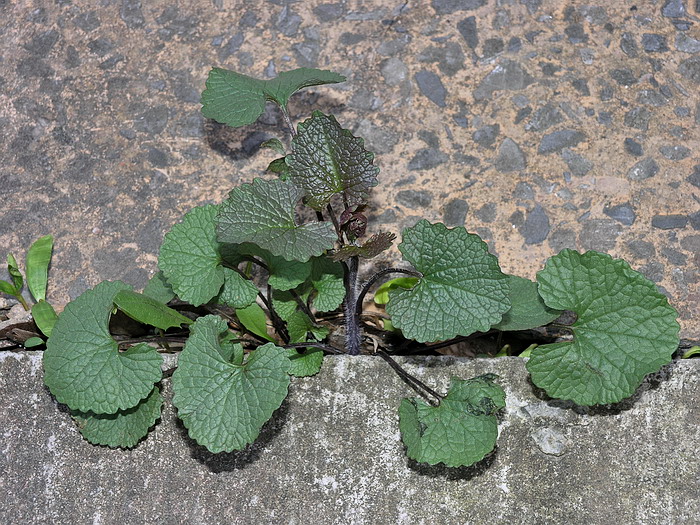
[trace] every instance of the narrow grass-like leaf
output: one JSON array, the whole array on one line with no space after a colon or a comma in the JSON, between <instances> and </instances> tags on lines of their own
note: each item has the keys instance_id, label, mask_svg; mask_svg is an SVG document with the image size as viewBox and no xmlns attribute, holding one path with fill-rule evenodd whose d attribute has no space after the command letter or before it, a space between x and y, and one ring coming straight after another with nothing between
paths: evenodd
<instances>
[{"instance_id":1,"label":"narrow grass-like leaf","mask_svg":"<svg viewBox=\"0 0 700 525\"><path fill-rule=\"evenodd\" d=\"M12 281L13 286L15 291L12 295L16 295L20 293L24 283L24 280L15 258L12 254L7 254L7 269Z\"/></svg>"},{"instance_id":2,"label":"narrow grass-like leaf","mask_svg":"<svg viewBox=\"0 0 700 525\"><path fill-rule=\"evenodd\" d=\"M389 291L397 288L410 289L414 287L418 283L419 279L416 277L399 277L387 281L377 288L374 295L374 302L378 305L386 305L389 300Z\"/></svg>"},{"instance_id":3,"label":"narrow grass-like leaf","mask_svg":"<svg viewBox=\"0 0 700 525\"><path fill-rule=\"evenodd\" d=\"M150 394L135 406L125 410L120 410L113 414L96 414L89 412L72 411L72 415L76 421L80 432L90 443L116 448L133 448L144 437L160 417L163 400L158 387L154 387Z\"/></svg>"},{"instance_id":4,"label":"narrow grass-like leaf","mask_svg":"<svg viewBox=\"0 0 700 525\"><path fill-rule=\"evenodd\" d=\"M342 193L349 204L354 205L365 202L370 188L377 185L377 176L379 169L373 165L374 155L364 149L364 139L354 137L350 131L342 128L333 116L314 111L311 118L298 125L299 132L292 141L292 153L286 157L285 161L289 167L291 180L306 190L306 203L317 210L324 208L334 195Z\"/></svg>"},{"instance_id":5,"label":"narrow grass-like leaf","mask_svg":"<svg viewBox=\"0 0 700 525\"><path fill-rule=\"evenodd\" d=\"M527 366L534 383L553 397L571 400L580 405L587 405L615 403L632 395L647 374L658 371L660 367L669 362L679 343L677 313L651 281L629 267L625 261L592 251L583 254L566 249L547 261L544 269L537 274L540 294L549 307L562 310L570 310L576 313L577 320L571 327L574 337L574 341L542 345L533 350Z\"/></svg>"},{"instance_id":6,"label":"narrow grass-like leaf","mask_svg":"<svg viewBox=\"0 0 700 525\"><path fill-rule=\"evenodd\" d=\"M395 288L389 291L389 300L386 309L395 327L401 329L406 337L421 342L444 340L460 335L469 335L477 331L486 332L494 324L500 321L503 315L510 307L508 277L500 271L497 258L488 253L486 244L476 235L470 234L462 227L448 229L442 224L432 224L422 219L414 227L404 230L403 240L399 247L404 256L423 276L412 289Z\"/></svg>"},{"instance_id":7,"label":"narrow grass-like leaf","mask_svg":"<svg viewBox=\"0 0 700 525\"><path fill-rule=\"evenodd\" d=\"M178 361L178 369L173 373L174 404L190 436L213 453L225 451L240 450L256 439L262 426L282 403L288 392L290 361L285 350L269 343L248 354L248 360L241 365L234 364L223 356L220 342L221 334L227 331L226 323L217 316L206 316L198 319L192 328L191 335Z\"/></svg>"},{"instance_id":8,"label":"narrow grass-like leaf","mask_svg":"<svg viewBox=\"0 0 700 525\"><path fill-rule=\"evenodd\" d=\"M538 292L538 286L535 282L513 275L508 275L510 290L511 309L505 313L502 320L492 327L502 331L527 330L545 325L555 320L563 312L547 307Z\"/></svg>"},{"instance_id":9,"label":"narrow grass-like leaf","mask_svg":"<svg viewBox=\"0 0 700 525\"><path fill-rule=\"evenodd\" d=\"M172 289L172 288L165 278L162 271L159 270L151 277L143 291L143 294L156 300L164 304L166 304L177 296Z\"/></svg>"},{"instance_id":10,"label":"narrow grass-like leaf","mask_svg":"<svg viewBox=\"0 0 700 525\"><path fill-rule=\"evenodd\" d=\"M33 348L44 345L45 342L42 338L34 336L35 337L31 337L24 342L23 345L26 348Z\"/></svg>"},{"instance_id":11,"label":"narrow grass-like leaf","mask_svg":"<svg viewBox=\"0 0 700 525\"><path fill-rule=\"evenodd\" d=\"M217 220L217 232L219 241L236 244L253 243L268 251L289 261L307 262L312 256L319 255L332 248L337 237L331 222L313 222L297 226L295 219L295 207L302 195L303 191L292 184L278 179L266 180L257 178L250 184L244 184L232 190L227 200L222 204Z\"/></svg>"},{"instance_id":12,"label":"narrow grass-like leaf","mask_svg":"<svg viewBox=\"0 0 700 525\"><path fill-rule=\"evenodd\" d=\"M399 409L399 426L408 457L422 463L434 464L443 463L449 467L469 466L481 460L494 449L498 433L496 412L505 406L505 392L492 381L496 378L492 373L467 380L453 379L449 392L437 407L429 405L419 398L403 399Z\"/></svg>"},{"instance_id":13,"label":"narrow grass-like leaf","mask_svg":"<svg viewBox=\"0 0 700 525\"><path fill-rule=\"evenodd\" d=\"M178 327L184 324L190 325L193 321L171 308L161 302L146 295L137 293L130 290L123 290L118 292L114 299L114 304L123 312L133 319L142 323L164 330L173 327Z\"/></svg>"},{"instance_id":14,"label":"narrow grass-like leaf","mask_svg":"<svg viewBox=\"0 0 700 525\"><path fill-rule=\"evenodd\" d=\"M49 303L42 299L33 305L31 309L32 316L37 326L46 337L50 337L54 326L58 318L58 317L53 307Z\"/></svg>"},{"instance_id":15,"label":"narrow grass-like leaf","mask_svg":"<svg viewBox=\"0 0 700 525\"><path fill-rule=\"evenodd\" d=\"M27 285L31 293L36 301L45 300L48 280L48 270L51 259L53 246L53 236L47 235L36 240L29 249L26 256L26 275Z\"/></svg>"},{"instance_id":16,"label":"narrow grass-like leaf","mask_svg":"<svg viewBox=\"0 0 700 525\"><path fill-rule=\"evenodd\" d=\"M135 406L150 393L155 383L161 379L161 369L162 357L151 347L142 343L121 352L109 332L108 326L115 296L122 290L128 290L129 286L120 282L102 282L93 289L88 290L65 307L54 327L43 357L45 382L58 401L67 405L72 409L84 412L111 413Z\"/></svg>"}]
</instances>

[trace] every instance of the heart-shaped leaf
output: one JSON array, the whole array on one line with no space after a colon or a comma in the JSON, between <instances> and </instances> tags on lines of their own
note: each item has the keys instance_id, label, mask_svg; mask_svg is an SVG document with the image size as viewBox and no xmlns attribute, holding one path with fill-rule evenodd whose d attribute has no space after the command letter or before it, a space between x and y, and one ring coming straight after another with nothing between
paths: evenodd
<instances>
[{"instance_id":1,"label":"heart-shaped leaf","mask_svg":"<svg viewBox=\"0 0 700 525\"><path fill-rule=\"evenodd\" d=\"M492 327L502 331L508 331L527 330L545 325L553 321L561 315L561 311L548 308L538 293L538 286L535 282L513 275L508 275L510 287L510 294L511 308L504 315L502 320Z\"/></svg>"}]
</instances>

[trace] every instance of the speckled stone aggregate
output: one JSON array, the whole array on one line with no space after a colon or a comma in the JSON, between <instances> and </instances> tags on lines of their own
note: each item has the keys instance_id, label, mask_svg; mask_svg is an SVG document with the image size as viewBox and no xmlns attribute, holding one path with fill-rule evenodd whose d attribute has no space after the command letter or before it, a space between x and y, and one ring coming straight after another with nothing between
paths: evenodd
<instances>
[{"instance_id":1,"label":"speckled stone aggregate","mask_svg":"<svg viewBox=\"0 0 700 525\"><path fill-rule=\"evenodd\" d=\"M343 125L364 137L382 171L371 201L371 233L382 228L397 233L422 218L464 226L486 239L505 271L532 278L548 257L564 248L599 249L624 258L657 283L680 311L683 337L700 340L700 131L700 6L696 0L590 3L540 0L474 0L305 2L212 0L199 2L62 0L42 2L0 0L0 199L0 255L22 253L35 238L50 232L57 238L49 299L60 306L103 279L121 279L140 288L155 270L159 245L165 232L192 206L222 200L233 185L260 175L275 153L258 147L267 137L284 137L279 114L270 108L255 125L233 131L201 117L198 100L209 68L216 65L263 78L300 66L332 69L348 76L345 84L310 89L291 100L294 120L306 118L314 108L334 114ZM396 249L378 258L383 265L399 258Z\"/></svg>"}]
</instances>

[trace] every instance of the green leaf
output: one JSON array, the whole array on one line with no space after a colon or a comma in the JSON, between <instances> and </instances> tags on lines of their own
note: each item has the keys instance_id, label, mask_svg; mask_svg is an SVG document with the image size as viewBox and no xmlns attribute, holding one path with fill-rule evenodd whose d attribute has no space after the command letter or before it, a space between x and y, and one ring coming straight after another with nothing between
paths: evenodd
<instances>
[{"instance_id":1,"label":"green leaf","mask_svg":"<svg viewBox=\"0 0 700 525\"><path fill-rule=\"evenodd\" d=\"M154 387L150 394L135 406L125 410L120 410L113 414L96 414L89 412L72 411L72 415L76 421L80 432L90 443L112 447L130 448L135 446L144 437L160 417L163 400L158 387Z\"/></svg>"},{"instance_id":2,"label":"green leaf","mask_svg":"<svg viewBox=\"0 0 700 525\"><path fill-rule=\"evenodd\" d=\"M336 261L343 261L355 256L361 257L367 259L372 258L391 247L396 237L394 233L380 232L372 236L363 245L346 245L336 250L332 257Z\"/></svg>"},{"instance_id":3,"label":"green leaf","mask_svg":"<svg viewBox=\"0 0 700 525\"><path fill-rule=\"evenodd\" d=\"M18 265L15 258L12 254L7 254L7 268L11 278L16 293L11 295L16 295L20 293L24 283L22 274L19 269Z\"/></svg>"},{"instance_id":4,"label":"green leaf","mask_svg":"<svg viewBox=\"0 0 700 525\"><path fill-rule=\"evenodd\" d=\"M21 292L15 288L12 284L4 280L0 280L0 292L10 295L15 296Z\"/></svg>"},{"instance_id":5,"label":"green leaf","mask_svg":"<svg viewBox=\"0 0 700 525\"><path fill-rule=\"evenodd\" d=\"M314 111L311 118L298 125L298 134L292 139L292 152L285 160L290 169L291 180L306 190L306 203L317 210L324 208L334 195L343 193L349 205L361 204L366 201L370 188L377 185L378 168L372 165L375 156L364 149L364 139L354 137L350 131L342 128L333 116Z\"/></svg>"},{"instance_id":6,"label":"green leaf","mask_svg":"<svg viewBox=\"0 0 700 525\"><path fill-rule=\"evenodd\" d=\"M29 338L24 342L23 346L26 348L32 348L44 345L46 343L45 342L42 338L34 336Z\"/></svg>"},{"instance_id":7,"label":"green leaf","mask_svg":"<svg viewBox=\"0 0 700 525\"><path fill-rule=\"evenodd\" d=\"M123 290L118 292L114 299L114 303L120 310L133 319L139 322L164 330L173 327L178 327L184 324L192 324L192 320L184 316L175 310L152 298L142 294L129 290Z\"/></svg>"},{"instance_id":8,"label":"green leaf","mask_svg":"<svg viewBox=\"0 0 700 525\"><path fill-rule=\"evenodd\" d=\"M236 309L236 316L243 326L250 332L270 341L274 339L268 334L267 327L267 317L263 309L256 303L252 303L248 307Z\"/></svg>"},{"instance_id":9,"label":"green leaf","mask_svg":"<svg viewBox=\"0 0 700 525\"><path fill-rule=\"evenodd\" d=\"M417 277L400 277L387 281L378 287L374 295L374 302L378 305L386 305L389 300L389 291L397 288L410 289L414 287L419 280Z\"/></svg>"},{"instance_id":10,"label":"green leaf","mask_svg":"<svg viewBox=\"0 0 700 525\"><path fill-rule=\"evenodd\" d=\"M256 285L249 279L245 278L237 272L229 268L224 268L224 284L217 299L217 303L225 304L234 308L245 308L255 301L259 291Z\"/></svg>"},{"instance_id":11,"label":"green leaf","mask_svg":"<svg viewBox=\"0 0 700 525\"><path fill-rule=\"evenodd\" d=\"M281 404L288 392L290 362L285 351L271 343L266 344L249 354L247 361L241 365L232 364L221 354L220 335L227 331L226 323L217 316L205 316L197 320L192 328L192 332L179 359L177 370L173 373L174 404L190 436L213 453L225 451L240 450L256 439L262 426Z\"/></svg>"},{"instance_id":12,"label":"green leaf","mask_svg":"<svg viewBox=\"0 0 700 525\"><path fill-rule=\"evenodd\" d=\"M403 399L399 409L399 426L408 456L416 461L433 465L443 463L449 467L469 466L481 460L494 449L498 433L496 412L505 406L505 392L492 381L497 377L491 373L465 381L453 377L449 392L437 407L429 405L419 398Z\"/></svg>"},{"instance_id":13,"label":"green leaf","mask_svg":"<svg viewBox=\"0 0 700 525\"><path fill-rule=\"evenodd\" d=\"M687 351L683 354L682 359L687 359L693 357L697 355L700 355L700 346L693 346Z\"/></svg>"},{"instance_id":14,"label":"green leaf","mask_svg":"<svg viewBox=\"0 0 700 525\"><path fill-rule=\"evenodd\" d=\"M328 257L323 256L312 259L312 264L311 283L316 292L313 301L314 307L320 312L330 312L336 310L342 303L345 297L346 292L344 284L342 265L329 259Z\"/></svg>"},{"instance_id":15,"label":"green leaf","mask_svg":"<svg viewBox=\"0 0 700 525\"><path fill-rule=\"evenodd\" d=\"M164 304L166 304L176 297L176 295L172 288L165 278L163 272L159 270L151 277L143 291L143 294L156 300Z\"/></svg>"},{"instance_id":16,"label":"green leaf","mask_svg":"<svg viewBox=\"0 0 700 525\"><path fill-rule=\"evenodd\" d=\"M315 375L320 371L323 361L324 355L322 350L318 348L311 348L302 352L292 349L287 350L289 359L291 364L289 374L295 377L307 377Z\"/></svg>"},{"instance_id":17,"label":"green leaf","mask_svg":"<svg viewBox=\"0 0 700 525\"><path fill-rule=\"evenodd\" d=\"M271 139L267 140L260 144L260 148L267 148L271 149L277 153L284 156L286 153L285 148L281 141L275 137Z\"/></svg>"},{"instance_id":18,"label":"green leaf","mask_svg":"<svg viewBox=\"0 0 700 525\"><path fill-rule=\"evenodd\" d=\"M543 389L552 397L571 400L580 405L615 403L632 395L647 374L658 371L661 366L669 362L679 343L677 313L651 281L629 267L625 261L592 251L583 254L566 249L547 261L544 269L537 274L540 294L549 307L562 310L570 310L576 313L578 320L570 327L574 337L574 341L542 345L533 350L526 366L535 385Z\"/></svg>"},{"instance_id":19,"label":"green leaf","mask_svg":"<svg viewBox=\"0 0 700 525\"><path fill-rule=\"evenodd\" d=\"M160 251L158 264L169 284L180 299L197 306L207 302L218 294L224 282L224 273L221 261L220 245L217 241L214 220L218 210L217 205L207 205L194 208L184 216L182 221L174 226L165 236Z\"/></svg>"},{"instance_id":20,"label":"green leaf","mask_svg":"<svg viewBox=\"0 0 700 525\"><path fill-rule=\"evenodd\" d=\"M250 184L244 184L232 190L228 199L221 205L217 227L218 239L222 242L238 244L249 242L253 243L284 259L305 262L333 247L337 237L331 222L315 222L299 225L295 223L295 207L302 195L302 191L292 184L278 179L266 181L258 178Z\"/></svg>"},{"instance_id":21,"label":"green leaf","mask_svg":"<svg viewBox=\"0 0 700 525\"><path fill-rule=\"evenodd\" d=\"M329 331L327 327L314 324L312 320L304 313L300 311L294 311L286 320L291 343L308 342L308 333L311 333L314 338L310 340L322 340L328 335Z\"/></svg>"},{"instance_id":22,"label":"green leaf","mask_svg":"<svg viewBox=\"0 0 700 525\"><path fill-rule=\"evenodd\" d=\"M558 318L562 312L547 307L538 292L538 284L527 279L512 275L508 275L510 290L509 296L512 306L504 315L501 321L492 327L502 331L510 331L525 330L542 326L547 324Z\"/></svg>"},{"instance_id":23,"label":"green leaf","mask_svg":"<svg viewBox=\"0 0 700 525\"><path fill-rule=\"evenodd\" d=\"M31 311L34 321L43 334L47 337L51 337L52 331L58 317L53 307L49 303L42 299L32 306Z\"/></svg>"},{"instance_id":24,"label":"green leaf","mask_svg":"<svg viewBox=\"0 0 700 525\"><path fill-rule=\"evenodd\" d=\"M53 245L53 236L47 235L36 240L29 249L26 256L26 274L28 288L36 301L45 300L48 280L48 268L51 260Z\"/></svg>"},{"instance_id":25,"label":"green leaf","mask_svg":"<svg viewBox=\"0 0 700 525\"><path fill-rule=\"evenodd\" d=\"M54 327L43 358L45 382L57 400L75 410L98 413L113 413L121 409L127 409L136 405L151 392L153 385L161 379L161 368L162 358L154 349L143 343L132 347L123 352L118 352L118 345L111 337L108 326L115 296L121 291L130 287L122 282L104 282L97 285L94 289L88 290L65 307Z\"/></svg>"},{"instance_id":26,"label":"green leaf","mask_svg":"<svg viewBox=\"0 0 700 525\"><path fill-rule=\"evenodd\" d=\"M290 173L289 168L286 163L284 157L273 160L268 166L266 170L275 173L276 173L282 181L288 181L290 177Z\"/></svg>"},{"instance_id":27,"label":"green leaf","mask_svg":"<svg viewBox=\"0 0 700 525\"><path fill-rule=\"evenodd\" d=\"M497 258L488 253L486 244L476 235L470 234L462 227L448 229L442 224L432 224L422 219L414 227L404 230L403 240L399 247L403 255L423 276L412 289L395 288L389 292L389 300L386 309L395 327L401 329L407 338L423 342L449 339L459 335L465 336L478 331L485 332L502 318L503 313L510 308L508 277L500 271Z\"/></svg>"},{"instance_id":28,"label":"green leaf","mask_svg":"<svg viewBox=\"0 0 700 525\"><path fill-rule=\"evenodd\" d=\"M278 256L272 255L269 251L251 243L244 243L237 246L239 254L260 258L265 264L269 272L268 283L274 288L278 290L290 290L295 288L302 283L311 275L312 265L310 261L302 262L294 260L290 261Z\"/></svg>"},{"instance_id":29,"label":"green leaf","mask_svg":"<svg viewBox=\"0 0 700 525\"><path fill-rule=\"evenodd\" d=\"M260 80L238 73L220 68L214 68L210 71L206 84L206 88L202 94L202 112L204 116L233 127L237 127L252 123L264 112L266 99L272 100L284 108L293 93L305 87L333 83L343 82L345 78L329 71L303 68L281 73L277 78L269 80Z\"/></svg>"}]
</instances>

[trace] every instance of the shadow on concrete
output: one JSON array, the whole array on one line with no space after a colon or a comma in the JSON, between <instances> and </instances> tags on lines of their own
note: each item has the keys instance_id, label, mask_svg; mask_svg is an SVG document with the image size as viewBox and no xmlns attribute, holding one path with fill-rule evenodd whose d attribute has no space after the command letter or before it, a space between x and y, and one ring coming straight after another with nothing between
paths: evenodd
<instances>
[{"instance_id":1,"label":"shadow on concrete","mask_svg":"<svg viewBox=\"0 0 700 525\"><path fill-rule=\"evenodd\" d=\"M245 449L240 451L213 453L189 437L187 430L182 421L178 418L175 425L190 450L190 456L205 466L213 473L229 472L243 469L260 458L260 454L279 433L286 423L289 411L289 401L286 399L268 422L264 424L257 439Z\"/></svg>"},{"instance_id":2,"label":"shadow on concrete","mask_svg":"<svg viewBox=\"0 0 700 525\"><path fill-rule=\"evenodd\" d=\"M442 478L448 481L469 481L478 477L485 473L492 465L498 453L498 445L494 450L482 460L468 467L448 467L443 464L433 465L428 465L423 463L419 463L411 459L407 459L407 467L420 475L435 478Z\"/></svg>"}]
</instances>

